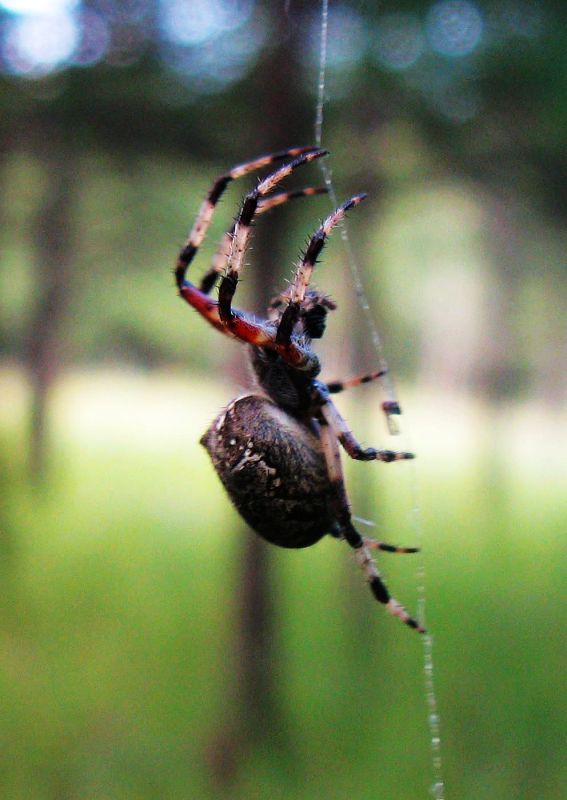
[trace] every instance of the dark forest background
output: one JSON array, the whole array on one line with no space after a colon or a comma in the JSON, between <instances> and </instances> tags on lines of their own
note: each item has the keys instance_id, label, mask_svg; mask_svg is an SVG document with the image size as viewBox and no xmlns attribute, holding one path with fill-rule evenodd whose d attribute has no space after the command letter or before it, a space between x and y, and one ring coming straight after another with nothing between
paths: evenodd
<instances>
[{"instance_id":1,"label":"dark forest background","mask_svg":"<svg viewBox=\"0 0 567 800\"><path fill-rule=\"evenodd\" d=\"M5 0L0 3L0 488L1 794L7 798L65 800L199 797L391 800L427 797L433 779L420 639L374 604L346 547L330 540L301 553L270 549L246 530L224 496L198 440L212 417L248 383L243 348L214 332L176 297L170 270L213 177L260 153L313 142L319 70L321 5L303 0ZM542 0L330 2L323 138L339 199L367 190L370 199L349 217L348 236L405 412L402 437L388 437L375 384L340 397L340 407L363 442L418 452L416 464L345 464L354 514L374 521L383 540L424 545L423 561L383 556L379 561L394 594L415 610L425 569L428 624L433 634L447 799L560 800L565 782L565 643L560 622L564 594L566 334L567 104L567 12L563 3ZM259 314L287 278L306 238L331 208L327 196L290 202L259 220L236 304ZM315 281L339 303L319 349L328 380L373 370L378 357L360 308L341 235L330 241ZM201 276L250 181L229 188L192 275ZM289 185L321 185L323 176L315 164Z\"/></svg>"}]
</instances>

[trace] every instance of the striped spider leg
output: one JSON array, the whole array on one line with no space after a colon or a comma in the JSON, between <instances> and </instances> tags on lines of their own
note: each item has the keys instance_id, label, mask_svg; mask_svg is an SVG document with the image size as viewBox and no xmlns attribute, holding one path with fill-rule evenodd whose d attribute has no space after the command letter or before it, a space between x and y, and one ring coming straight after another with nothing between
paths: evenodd
<instances>
[{"instance_id":1,"label":"striped spider leg","mask_svg":"<svg viewBox=\"0 0 567 800\"><path fill-rule=\"evenodd\" d=\"M414 458L412 453L361 447L331 400L331 394L383 376L383 371L326 385L316 380L322 366L311 342L324 336L327 314L337 306L326 294L309 288L315 265L331 232L367 195L360 194L350 198L326 217L310 239L288 287L273 299L266 319L258 319L232 306L256 216L292 199L318 194L326 190L314 188L275 192L280 183L300 167L326 155L326 151L314 146L286 150L241 164L216 179L204 201L187 240L178 257L175 273L179 295L217 330L250 345L247 350L255 380L254 390L231 401L213 421L201 439L235 508L262 538L285 549L309 547L327 535L345 539L353 549L375 597L394 616L421 633L424 629L389 593L370 554L372 549L398 553L416 552L416 548L402 548L362 537L353 526L342 469L340 446L355 460L388 462ZM224 234L208 271L197 286L186 278L189 266L206 236L216 206L229 182L286 158L291 160L267 175L245 196L232 227ZM220 278L217 301L209 294Z\"/></svg>"},{"instance_id":2,"label":"striped spider leg","mask_svg":"<svg viewBox=\"0 0 567 800\"><path fill-rule=\"evenodd\" d=\"M258 347L272 348L279 351L273 330L240 310L232 308L232 299L235 293L254 217L265 198L277 185L299 167L327 154L325 150L312 147L291 149L257 159L238 166L216 180L205 199L186 243L179 254L175 274L180 296L201 314L213 327L227 335L241 340ZM227 260L225 273L220 284L218 301L211 300L207 293L215 282L216 274L212 276L210 271L205 276L200 289L186 279L187 268L195 256L206 234L219 199L230 181L289 156L294 157L292 161L269 175L246 195L233 228L230 232L231 245ZM301 362L306 358L299 343L287 348L289 357ZM304 194L315 194L319 190L307 190ZM226 238L221 245L221 254L226 245Z\"/></svg>"},{"instance_id":3,"label":"striped spider leg","mask_svg":"<svg viewBox=\"0 0 567 800\"><path fill-rule=\"evenodd\" d=\"M338 527L338 535L344 538L355 551L356 558L368 581L372 593L377 600L385 606L388 612L419 632L424 633L424 629L389 592L379 572L370 550L375 549L393 553L416 553L418 548L398 547L362 537L353 525L345 486L344 477L339 448L339 441L344 447L345 424L331 400L327 399L320 407L320 438L327 465L330 481L333 488L333 500ZM357 444L354 452L350 443L347 451L351 456L353 452L376 455L376 460L398 460L414 456L407 453L394 454L390 451L364 450ZM378 454L387 454L387 458L378 458ZM354 439L349 430L348 434L352 443Z\"/></svg>"}]
</instances>

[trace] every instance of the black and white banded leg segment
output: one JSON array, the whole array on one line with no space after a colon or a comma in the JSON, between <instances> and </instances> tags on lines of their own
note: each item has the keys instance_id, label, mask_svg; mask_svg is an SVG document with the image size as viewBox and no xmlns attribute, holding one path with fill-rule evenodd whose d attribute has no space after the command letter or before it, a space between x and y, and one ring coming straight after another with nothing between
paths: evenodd
<instances>
[{"instance_id":1,"label":"black and white banded leg segment","mask_svg":"<svg viewBox=\"0 0 567 800\"><path fill-rule=\"evenodd\" d=\"M232 302L240 276L246 250L249 240L252 224L258 208L264 198L273 191L276 186L299 167L328 154L328 150L320 149L304 151L290 162L269 175L258 183L256 187L246 195L242 204L232 232L231 248L227 261L225 273L219 287L219 313L222 320L226 323L230 323L232 316Z\"/></svg>"},{"instance_id":2,"label":"black and white banded leg segment","mask_svg":"<svg viewBox=\"0 0 567 800\"><path fill-rule=\"evenodd\" d=\"M263 156L236 166L226 173L217 178L208 192L201 206L196 219L189 235L179 254L175 273L177 286L181 289L188 268L198 251L205 237L211 222L216 207L220 199L230 182L285 158L291 157L295 158L303 154L319 150L317 147L310 146L292 148Z\"/></svg>"},{"instance_id":3,"label":"black and white banded leg segment","mask_svg":"<svg viewBox=\"0 0 567 800\"><path fill-rule=\"evenodd\" d=\"M412 548L400 548L371 540L363 539L353 525L344 480L340 452L336 435L323 415L320 419L320 439L334 493L335 513L341 534L355 551L355 556L368 581L374 597L385 606L388 612L410 627L424 634L425 630L416 620L412 618L401 604L391 596L379 572L369 549L373 548L393 552L417 552Z\"/></svg>"},{"instance_id":4,"label":"black and white banded leg segment","mask_svg":"<svg viewBox=\"0 0 567 800\"><path fill-rule=\"evenodd\" d=\"M412 459L416 456L412 453L373 448L363 448L356 439L345 420L340 414L333 402L327 399L321 407L321 413L343 447L350 457L355 460L370 461L375 460L387 462ZM319 391L322 397L329 394L328 388L320 386Z\"/></svg>"},{"instance_id":5,"label":"black and white banded leg segment","mask_svg":"<svg viewBox=\"0 0 567 800\"><path fill-rule=\"evenodd\" d=\"M211 291L219 277L223 275L231 255L232 243L237 223L235 221L231 227L222 237L209 269L201 279L200 290L206 294ZM285 192L261 199L256 210L256 216L264 213L293 199L313 196L328 193L327 187L307 187L303 189Z\"/></svg>"},{"instance_id":6,"label":"black and white banded leg segment","mask_svg":"<svg viewBox=\"0 0 567 800\"><path fill-rule=\"evenodd\" d=\"M348 388L355 387L382 378L387 374L387 370L385 369L379 371L366 374L347 379L333 381L325 383L330 394L334 394L345 391Z\"/></svg>"},{"instance_id":7,"label":"black and white banded leg segment","mask_svg":"<svg viewBox=\"0 0 567 800\"><path fill-rule=\"evenodd\" d=\"M351 198L337 208L325 219L317 230L311 237L302 258L298 263L294 277L289 289L289 302L279 321L276 340L281 345L285 345L291 341L293 331L300 314L300 310L304 301L317 260L333 228L344 219L348 211L358 205L367 197L366 193ZM302 159L318 157L317 153L304 155Z\"/></svg>"}]
</instances>

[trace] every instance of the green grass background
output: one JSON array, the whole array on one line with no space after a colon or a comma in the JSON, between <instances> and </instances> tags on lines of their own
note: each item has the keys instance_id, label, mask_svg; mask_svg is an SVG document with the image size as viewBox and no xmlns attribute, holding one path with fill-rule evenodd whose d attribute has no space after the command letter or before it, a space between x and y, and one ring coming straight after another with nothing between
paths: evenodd
<instances>
[{"instance_id":1,"label":"green grass background","mask_svg":"<svg viewBox=\"0 0 567 800\"><path fill-rule=\"evenodd\" d=\"M211 741L235 718L235 631L244 536L198 443L199 433L228 396L224 387L149 375L74 376L60 382L53 402L51 480L41 491L23 481L26 391L20 376L5 372L0 413L2 436L2 525L0 797L28 800L124 800L225 797L210 781ZM447 800L561 800L567 785L564 598L567 574L564 534L567 502L557 434L563 423L547 421L548 438L537 413L461 408L451 423L447 407L434 412L424 398L412 398L422 519L428 624L434 635L434 654ZM421 639L375 605L345 546L330 540L303 552L270 551L276 618L275 665L283 730L266 732L261 744L249 755L228 795L232 798L394 800L426 799L432 778ZM356 512L379 519L384 539L407 543L420 534L412 521L413 475L401 465L371 467L355 463L348 471ZM416 607L416 560L384 555L379 561L396 596L412 609ZM375 438L384 440L381 420Z\"/></svg>"}]
</instances>

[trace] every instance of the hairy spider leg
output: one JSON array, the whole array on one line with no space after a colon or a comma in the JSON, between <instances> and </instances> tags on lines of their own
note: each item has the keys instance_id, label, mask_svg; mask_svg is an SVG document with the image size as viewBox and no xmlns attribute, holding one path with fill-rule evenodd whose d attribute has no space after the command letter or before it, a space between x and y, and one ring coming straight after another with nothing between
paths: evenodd
<instances>
[{"instance_id":1,"label":"hairy spider leg","mask_svg":"<svg viewBox=\"0 0 567 800\"><path fill-rule=\"evenodd\" d=\"M309 294L304 302L303 309L307 307L312 307L316 304L321 305L330 310L335 310L338 306L329 296L321 292L309 292ZM268 307L268 312L275 312L280 308L288 306L290 297L291 287L289 287L273 298Z\"/></svg>"},{"instance_id":2,"label":"hairy spider leg","mask_svg":"<svg viewBox=\"0 0 567 800\"><path fill-rule=\"evenodd\" d=\"M346 201L327 217L311 238L304 254L297 267L295 275L289 291L290 301L282 315L277 329L276 340L280 354L287 362L286 351L291 344L292 335L300 314L301 307L317 260L331 231L345 216L347 211L356 206L366 198L366 194L361 194Z\"/></svg>"},{"instance_id":3,"label":"hairy spider leg","mask_svg":"<svg viewBox=\"0 0 567 800\"><path fill-rule=\"evenodd\" d=\"M221 297L218 302L211 299L206 292L199 289L184 277L187 268L203 239L216 203L228 181L269 163L273 160L300 152L302 155L280 170L273 173L261 182L258 187L245 198L244 211L246 205L246 201L251 194L258 197L252 202L256 209L268 192L296 168L316 158L326 155L327 151L311 147L286 151L272 156L266 156L235 168L217 180L204 202L187 244L178 259L176 275L180 296L217 330L228 336L258 347L265 347L277 351L274 330L261 321L257 321L242 311L231 307L231 300L237 281L235 279L232 295L225 290L224 295L225 308L223 317L220 312ZM313 355L309 355L300 344L293 343L286 348L287 361L295 365L301 365L307 368L317 359ZM242 209L235 227L233 241L239 236L238 224L242 215ZM223 285L227 279L225 275L218 294L223 295ZM227 320L227 309L230 315Z\"/></svg>"},{"instance_id":4,"label":"hairy spider leg","mask_svg":"<svg viewBox=\"0 0 567 800\"><path fill-rule=\"evenodd\" d=\"M348 543L355 551L355 556L369 583L371 591L376 599L385 606L388 612L410 627L421 633L425 633L425 629L414 619L396 599L391 596L379 572L366 541L360 535L353 525L345 485L340 453L335 433L323 415L320 419L320 439L327 466L329 476L333 489L333 500L335 513L342 534Z\"/></svg>"},{"instance_id":5,"label":"hairy spider leg","mask_svg":"<svg viewBox=\"0 0 567 800\"><path fill-rule=\"evenodd\" d=\"M363 448L357 440L352 432L334 404L330 399L327 399L321 407L321 411L326 421L349 456L355 460L366 461L372 461L376 460L388 463L393 461L406 460L415 458L414 453L372 448Z\"/></svg>"},{"instance_id":6,"label":"hairy spider leg","mask_svg":"<svg viewBox=\"0 0 567 800\"><path fill-rule=\"evenodd\" d=\"M231 326L233 318L232 304L250 235L252 223L258 207L263 197L267 195L283 180L298 168L320 157L327 155L328 151L320 148L303 154L266 177L251 191L245 197L237 218L232 239L231 249L225 274L219 288L219 312L221 319L227 326Z\"/></svg>"},{"instance_id":7,"label":"hairy spider leg","mask_svg":"<svg viewBox=\"0 0 567 800\"><path fill-rule=\"evenodd\" d=\"M195 256L207 233L216 205L230 182L252 172L288 157L296 157L302 154L319 150L314 146L292 148L263 156L236 166L216 179L206 196L201 206L189 235L179 254L175 271L176 282L179 289L182 287L188 267Z\"/></svg>"},{"instance_id":8,"label":"hairy spider leg","mask_svg":"<svg viewBox=\"0 0 567 800\"><path fill-rule=\"evenodd\" d=\"M200 284L200 291L208 294L214 286L218 278L226 269L232 246L232 242L236 225L236 220L229 230L223 235L208 271L203 277ZM287 192L282 192L270 197L261 200L256 211L256 215L261 214L292 199L328 193L327 187L308 187L303 189Z\"/></svg>"},{"instance_id":9,"label":"hairy spider leg","mask_svg":"<svg viewBox=\"0 0 567 800\"><path fill-rule=\"evenodd\" d=\"M219 311L219 302L215 301L188 281L184 281L179 290L180 296L217 330L226 335L257 347L263 347L279 352L275 339L275 332L273 328L265 323L254 319L241 310L231 308L230 324L221 318ZM293 342L284 349L287 362L308 370L313 365L317 364L317 357L308 352L298 343Z\"/></svg>"},{"instance_id":10,"label":"hairy spider leg","mask_svg":"<svg viewBox=\"0 0 567 800\"><path fill-rule=\"evenodd\" d=\"M258 208L265 196L298 167L327 154L327 150L311 147L292 149L257 159L238 166L216 180L204 201L186 245L180 253L175 273L180 295L214 327L225 334L257 347L264 347L275 350L286 362L298 369L308 371L318 366L318 359L298 343L291 340L294 325L293 314L299 314L299 303L293 301L285 310L275 336L272 329L237 309L232 309L232 299L235 293L252 222ZM220 285L218 302L211 300L206 292L185 279L186 271L203 240L210 223L216 204L230 181L281 158L300 153L294 160L269 175L252 191L246 196L235 224L227 266L227 271ZM330 231L344 216L348 210L362 201L367 195L359 195L347 201L328 217L312 238L299 269L306 278L301 283L300 293L303 299L317 258ZM287 313L287 323L281 328ZM289 325L289 336L284 334Z\"/></svg>"},{"instance_id":11,"label":"hairy spider leg","mask_svg":"<svg viewBox=\"0 0 567 800\"><path fill-rule=\"evenodd\" d=\"M285 203L292 199L297 199L297 198L327 194L329 190L326 186L321 187L306 187L302 189L294 190L286 192L282 192L267 198L263 198L260 203L256 213L260 214Z\"/></svg>"},{"instance_id":12,"label":"hairy spider leg","mask_svg":"<svg viewBox=\"0 0 567 800\"><path fill-rule=\"evenodd\" d=\"M327 388L330 393L333 394L339 393L349 388L355 387L373 381L382 377L387 373L387 369L378 371L343 380L339 380L326 383Z\"/></svg>"}]
</instances>

